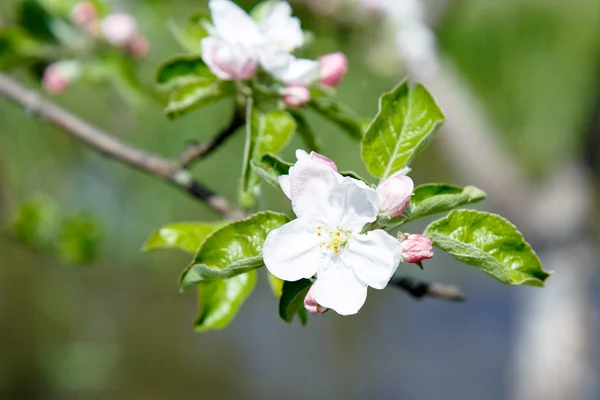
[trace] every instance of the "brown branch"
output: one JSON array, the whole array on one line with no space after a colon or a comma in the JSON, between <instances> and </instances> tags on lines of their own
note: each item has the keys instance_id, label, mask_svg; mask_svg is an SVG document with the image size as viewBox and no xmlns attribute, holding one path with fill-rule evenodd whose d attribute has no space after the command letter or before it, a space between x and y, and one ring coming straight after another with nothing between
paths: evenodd
<instances>
[{"instance_id":1,"label":"brown branch","mask_svg":"<svg viewBox=\"0 0 600 400\"><path fill-rule=\"evenodd\" d=\"M180 156L179 163L182 168L188 168L197 160L206 157L219 147L242 126L244 125L245 121L244 119L236 109L229 125L217 135L208 141L201 143L190 143Z\"/></svg>"},{"instance_id":2,"label":"brown branch","mask_svg":"<svg viewBox=\"0 0 600 400\"><path fill-rule=\"evenodd\" d=\"M445 300L458 302L466 300L463 294L456 286L444 284L427 282L404 276L395 276L390 280L390 284L404 290L414 298L433 297Z\"/></svg>"},{"instance_id":3,"label":"brown branch","mask_svg":"<svg viewBox=\"0 0 600 400\"><path fill-rule=\"evenodd\" d=\"M79 140L92 149L97 151L104 155L150 175L161 178L210 206L214 210L226 217L236 219L242 217L244 213L231 207L226 200L194 180L189 171L180 167L179 163L144 151L131 146L113 137L99 128L93 126L21 85L8 76L0 72L0 95L26 108L26 110L59 129Z\"/></svg>"}]
</instances>

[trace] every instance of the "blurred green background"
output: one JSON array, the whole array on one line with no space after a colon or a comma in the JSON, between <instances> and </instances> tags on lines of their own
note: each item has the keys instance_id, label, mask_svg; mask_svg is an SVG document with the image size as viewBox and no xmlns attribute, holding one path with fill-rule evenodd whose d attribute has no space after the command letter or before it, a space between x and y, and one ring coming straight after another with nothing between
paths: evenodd
<instances>
[{"instance_id":1,"label":"blurred green background","mask_svg":"<svg viewBox=\"0 0 600 400\"><path fill-rule=\"evenodd\" d=\"M53 199L62 213L92 215L103 238L97 260L80 268L18 243L5 230L0 237L0 399L200 398L231 399L253 398L502 399L511 397L510 361L521 294L541 289L505 287L476 270L439 255L422 272L409 264L402 267L407 274L460 285L469 301L456 305L430 299L415 301L396 289L369 292L369 300L359 315L343 318L333 313L310 319L307 328L286 324L277 317L277 302L268 289L263 270L260 284L227 330L196 335L191 327L197 306L194 293L179 294L175 280L190 256L172 252L143 254L138 251L151 231L169 222L211 220L219 218L209 208L159 181L97 155L64 134L32 118L26 111L0 98L0 221L4 229L19 206L39 194ZM592 173L597 169L598 131L590 128L598 113L600 78L600 2L588 0L455 0L429 4L441 53L461 72L510 151L533 183L548 179L564 164L581 159ZM379 96L405 76L389 30L380 28L380 20L357 11L323 12L311 2L292 2L304 28L314 32L315 41L302 55L313 58L326 52L345 51L351 69L337 96L362 116L374 117ZM176 157L188 141L208 139L227 124L232 109L220 102L171 122L164 117L161 104L150 97L134 107L112 88L80 84L55 99L59 104L127 142L168 157ZM117 1L114 7L135 14L152 47L148 58L138 64L138 74L144 85L151 85L154 70L163 59L182 52L165 25L169 18L184 18L207 3L188 0ZM232 201L236 199L244 136L239 132L214 155L193 167L194 176ZM322 151L343 169L368 176L359 156L358 144L326 120L310 116L323 141ZM439 181L467 184L444 155L445 148L435 143L412 165L415 184ZM289 211L289 203L281 193L265 186L264 208ZM13 0L0 3L0 27L11 20ZM23 71L9 71L23 83L40 90L39 81ZM302 144L296 137L283 155L288 161ZM600 310L600 301L595 293L591 307ZM248 9L255 2L237 1ZM588 218L595 221L596 210Z\"/></svg>"}]
</instances>

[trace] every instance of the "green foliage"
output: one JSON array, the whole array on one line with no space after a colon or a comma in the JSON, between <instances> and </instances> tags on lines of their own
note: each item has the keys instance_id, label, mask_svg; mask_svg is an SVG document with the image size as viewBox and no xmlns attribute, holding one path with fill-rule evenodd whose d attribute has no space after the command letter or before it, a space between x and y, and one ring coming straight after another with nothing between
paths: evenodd
<instances>
[{"instance_id":1,"label":"green foliage","mask_svg":"<svg viewBox=\"0 0 600 400\"><path fill-rule=\"evenodd\" d=\"M26 0L19 3L17 7L17 15L19 24L33 37L42 41L56 41L56 38L52 30L53 17L38 1L32 0Z\"/></svg>"},{"instance_id":2,"label":"green foliage","mask_svg":"<svg viewBox=\"0 0 600 400\"><path fill-rule=\"evenodd\" d=\"M305 116L300 112L296 110L289 110L290 114L292 115L296 122L297 126L297 131L300 137L303 141L307 147L309 151L320 152L320 146L318 137Z\"/></svg>"},{"instance_id":3,"label":"green foliage","mask_svg":"<svg viewBox=\"0 0 600 400\"><path fill-rule=\"evenodd\" d=\"M534 286L543 286L544 281L551 274L543 270L538 257L514 225L498 215L471 210L455 210L445 217L430 224L425 231L425 235L429 236L435 246L449 253L456 259L470 265L476 266L491 276L508 285L515 285L524 284Z\"/></svg>"},{"instance_id":4,"label":"green foliage","mask_svg":"<svg viewBox=\"0 0 600 400\"><path fill-rule=\"evenodd\" d=\"M205 106L227 97L233 96L235 92L235 87L233 82L207 78L185 84L177 88L170 94L165 111L166 115L170 118L174 118L182 115L188 112Z\"/></svg>"},{"instance_id":5,"label":"green foliage","mask_svg":"<svg viewBox=\"0 0 600 400\"><path fill-rule=\"evenodd\" d=\"M215 329L221 329L227 326L233 319L242 305L251 293L255 286L257 279L257 271L250 271L245 273L234 276L228 279L221 279L202 282L198 287L198 296L200 311L194 323L196 332L203 332Z\"/></svg>"},{"instance_id":6,"label":"green foliage","mask_svg":"<svg viewBox=\"0 0 600 400\"><path fill-rule=\"evenodd\" d=\"M289 221L288 217L283 214L267 211L255 214L249 218L228 224L209 235L202 244L191 263L183 272L180 279L180 286L185 289L202 281L223 278L229 278L263 266L262 255L262 247L267 235L270 231L283 225Z\"/></svg>"},{"instance_id":7,"label":"green foliage","mask_svg":"<svg viewBox=\"0 0 600 400\"><path fill-rule=\"evenodd\" d=\"M365 123L364 119L358 116L352 111L329 95L322 88L311 88L311 95L312 97L309 103L309 107L337 125L350 135L351 138L358 140L362 139L364 133Z\"/></svg>"},{"instance_id":8,"label":"green foliage","mask_svg":"<svg viewBox=\"0 0 600 400\"><path fill-rule=\"evenodd\" d=\"M481 201L486 198L485 192L473 186L462 187L446 184L426 184L416 187L410 203L404 215L392 218L380 217L378 223L389 226L393 225L397 226L411 221L431 215L448 211L461 206Z\"/></svg>"},{"instance_id":9,"label":"green foliage","mask_svg":"<svg viewBox=\"0 0 600 400\"><path fill-rule=\"evenodd\" d=\"M288 323L292 321L295 315L305 308L303 308L304 300L312 283L309 279L302 279L294 282L285 281L282 288L282 291L279 303L279 314L282 319ZM301 322L304 320L300 317Z\"/></svg>"},{"instance_id":10,"label":"green foliage","mask_svg":"<svg viewBox=\"0 0 600 400\"><path fill-rule=\"evenodd\" d=\"M432 97L422 85L418 84L414 85L404 81L391 91L382 95L380 102L379 112L371 123L362 141L362 157L369 172L375 176L384 179L408 165L423 151L444 120L444 116Z\"/></svg>"},{"instance_id":11,"label":"green foliage","mask_svg":"<svg viewBox=\"0 0 600 400\"><path fill-rule=\"evenodd\" d=\"M289 168L293 165L284 161L272 154L268 153L261 157L259 161L252 160L251 165L254 172L268 183L277 188L279 188L278 178L279 176L288 174Z\"/></svg>"},{"instance_id":12,"label":"green foliage","mask_svg":"<svg viewBox=\"0 0 600 400\"><path fill-rule=\"evenodd\" d=\"M162 89L169 89L189 83L201 81L209 81L213 82L217 79L203 61L201 57L197 55L179 55L164 61L157 70L155 78L155 83Z\"/></svg>"},{"instance_id":13,"label":"green foliage","mask_svg":"<svg viewBox=\"0 0 600 400\"><path fill-rule=\"evenodd\" d=\"M92 261L97 257L103 236L101 231L99 222L91 216L83 213L61 217L59 208L54 200L45 196L40 196L22 204L12 217L10 228L11 234L25 245L35 251L44 254L54 255L66 262L73 264L82 264Z\"/></svg>"},{"instance_id":14,"label":"green foliage","mask_svg":"<svg viewBox=\"0 0 600 400\"><path fill-rule=\"evenodd\" d=\"M261 161L264 154L269 153L275 153L283 149L288 143L296 129L296 124L294 119L288 112L281 110L274 110L264 113L260 111L249 102L248 106L246 130L246 144L240 194L241 203L248 208L252 207L256 202L256 198L259 193L259 180L257 175L252 167L252 163L257 163Z\"/></svg>"},{"instance_id":15,"label":"green foliage","mask_svg":"<svg viewBox=\"0 0 600 400\"><path fill-rule=\"evenodd\" d=\"M190 253L194 254L204 239L218 228L222 227L226 223L201 223L186 222L182 223L173 223L162 227L152 233L144 245L141 251L148 251L164 249L180 249Z\"/></svg>"},{"instance_id":16,"label":"green foliage","mask_svg":"<svg viewBox=\"0 0 600 400\"><path fill-rule=\"evenodd\" d=\"M58 239L58 247L59 257L65 261L76 264L81 264L92 261L97 258L103 235L99 227L99 223L96 219L84 214L72 216L66 218L61 222Z\"/></svg>"},{"instance_id":17,"label":"green foliage","mask_svg":"<svg viewBox=\"0 0 600 400\"><path fill-rule=\"evenodd\" d=\"M195 14L184 23L179 23L173 20L168 20L168 27L175 39L183 49L191 53L200 54L201 52L201 47L200 43L203 38L209 36L205 25L211 20L209 10L205 10Z\"/></svg>"}]
</instances>

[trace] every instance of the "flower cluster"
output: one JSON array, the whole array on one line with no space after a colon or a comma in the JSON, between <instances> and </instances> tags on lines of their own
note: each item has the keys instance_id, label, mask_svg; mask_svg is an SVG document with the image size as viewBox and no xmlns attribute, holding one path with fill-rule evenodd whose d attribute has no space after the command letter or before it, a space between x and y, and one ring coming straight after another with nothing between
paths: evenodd
<instances>
[{"instance_id":1,"label":"flower cluster","mask_svg":"<svg viewBox=\"0 0 600 400\"><path fill-rule=\"evenodd\" d=\"M356 314L366 300L367 288L384 289L401 261L416 263L433 256L430 240L421 235L403 235L398 239L382 229L371 229L379 215L400 216L409 204L413 189L412 179L403 175L394 176L385 180L374 190L362 181L339 174L336 164L328 158L315 152L309 154L299 149L296 154L298 160L287 175L281 176L279 180L282 190L290 200L297 219L269 233L263 247L264 264L272 274L283 280L315 279L305 299L305 309L314 314L321 314L330 308L343 315Z\"/></svg>"},{"instance_id":2,"label":"flower cluster","mask_svg":"<svg viewBox=\"0 0 600 400\"><path fill-rule=\"evenodd\" d=\"M96 40L100 40L120 49L137 59L145 58L150 49L150 44L146 37L139 33L136 20L132 15L120 12L110 14L103 18L99 15L99 11L94 3L89 1L83 1L75 5L71 11L71 20L74 25L90 37ZM51 94L58 94L67 90L70 84L80 77L82 68L76 60L61 60L51 64L45 69L42 84L45 90Z\"/></svg>"},{"instance_id":3,"label":"flower cluster","mask_svg":"<svg viewBox=\"0 0 600 400\"><path fill-rule=\"evenodd\" d=\"M210 36L202 39L201 44L203 60L217 77L223 80L232 80L245 81L254 77L261 68L283 85L281 96L288 107L301 107L310 100L309 86L318 83L324 86L334 87L340 84L347 70L347 60L343 53L334 53L322 56L318 61L296 57L292 53L304 45L304 33L297 18L292 16L292 10L288 3L283 1L272 1L261 4L254 9L251 16L229 0L210 0L209 5L213 22L210 28Z\"/></svg>"}]
</instances>

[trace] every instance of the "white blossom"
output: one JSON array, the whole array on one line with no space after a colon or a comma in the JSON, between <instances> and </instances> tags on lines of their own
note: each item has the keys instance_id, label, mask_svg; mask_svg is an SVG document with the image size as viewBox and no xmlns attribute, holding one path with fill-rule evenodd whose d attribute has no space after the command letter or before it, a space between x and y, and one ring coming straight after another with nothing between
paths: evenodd
<instances>
[{"instance_id":1,"label":"white blossom","mask_svg":"<svg viewBox=\"0 0 600 400\"><path fill-rule=\"evenodd\" d=\"M314 287L314 299L321 307L330 308L343 315L356 314L366 300L368 286L378 289L384 289L402 259L402 249L399 241L383 230L377 230L361 233L365 225L376 220L379 206L376 192L361 181L340 175L329 166L307 156L301 157L290 172L290 191L293 210L298 218L269 233L263 247L264 262L269 271L278 278L289 281L316 276Z\"/></svg>"},{"instance_id":2,"label":"white blossom","mask_svg":"<svg viewBox=\"0 0 600 400\"><path fill-rule=\"evenodd\" d=\"M248 72L256 73L252 67L259 63L268 72L285 84L308 84L318 77L318 63L312 60L298 59L289 53L303 45L304 39L299 20L291 15L291 7L284 1L263 5L257 22L234 3L228 0L210 0L209 4L213 23L211 36L202 40L201 44L204 61L220 79L248 79ZM244 70L243 75L234 72Z\"/></svg>"}]
</instances>

